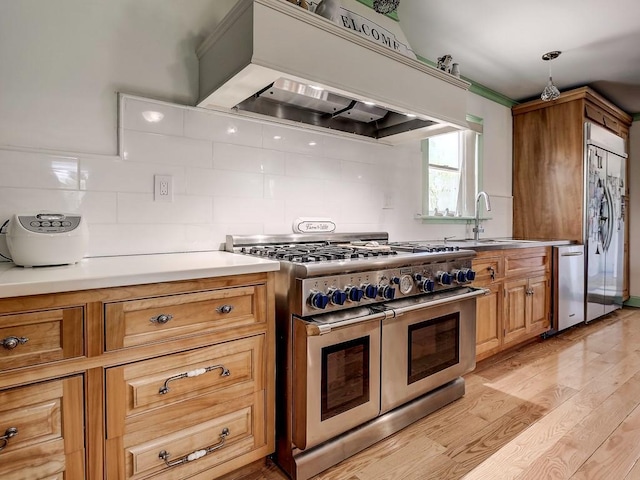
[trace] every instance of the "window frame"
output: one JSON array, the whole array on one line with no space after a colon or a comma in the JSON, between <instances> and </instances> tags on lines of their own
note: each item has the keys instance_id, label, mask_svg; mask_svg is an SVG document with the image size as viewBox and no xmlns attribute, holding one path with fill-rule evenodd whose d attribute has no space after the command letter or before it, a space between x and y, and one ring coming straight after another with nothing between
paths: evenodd
<instances>
[{"instance_id":1,"label":"window frame","mask_svg":"<svg viewBox=\"0 0 640 480\"><path fill-rule=\"evenodd\" d=\"M428 153L429 143L429 138L421 140L422 162L422 213L416 214L416 219L420 219L423 223L442 224L471 224L474 220L474 216L437 216L429 214L429 157ZM483 119L471 115L467 115L467 121L471 130L477 132L477 154L475 171L476 171L474 199L478 192L482 191L483 179L483 153L484 149L483 126ZM486 220L490 218L481 216L481 220Z\"/></svg>"}]
</instances>

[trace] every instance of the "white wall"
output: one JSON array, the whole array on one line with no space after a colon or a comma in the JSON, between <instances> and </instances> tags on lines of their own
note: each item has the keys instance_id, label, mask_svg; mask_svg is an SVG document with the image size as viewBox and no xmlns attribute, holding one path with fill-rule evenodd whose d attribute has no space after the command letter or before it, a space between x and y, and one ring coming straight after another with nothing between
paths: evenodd
<instances>
[{"instance_id":1,"label":"white wall","mask_svg":"<svg viewBox=\"0 0 640 480\"><path fill-rule=\"evenodd\" d=\"M274 126L178 105L129 97L123 111L123 156L117 153L117 91L133 92L182 104L194 104L197 96L197 63L194 52L207 28L214 25L236 0L190 0L188 4L166 0L55 0L25 0L0 3L0 168L0 222L14 213L47 210L82 212L89 223L91 256L214 249L219 248L227 233L276 233L290 231L291 222L298 216L330 216L342 230L388 230L394 240L439 239L446 235L468 236L471 230L463 225L424 225L413 216L421 211L421 161L418 143L397 148L290 128L284 129L287 142L273 143ZM492 220L485 222L486 236L508 236L511 232L511 117L509 109L469 93L469 113L484 118L484 187L493 198ZM152 202L153 174L172 174L175 182L174 203ZM162 123L152 125L141 120L140 111L153 108L167 113ZM236 135L226 135L228 122L238 125ZM307 141L312 136L318 144L312 150ZM6 251L0 236L0 252Z\"/></svg>"}]
</instances>

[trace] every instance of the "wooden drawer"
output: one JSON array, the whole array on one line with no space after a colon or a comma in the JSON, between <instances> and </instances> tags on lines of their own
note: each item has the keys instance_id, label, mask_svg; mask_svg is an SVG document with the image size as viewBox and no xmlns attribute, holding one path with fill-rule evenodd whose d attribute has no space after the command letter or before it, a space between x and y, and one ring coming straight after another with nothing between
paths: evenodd
<instances>
[{"instance_id":1,"label":"wooden drawer","mask_svg":"<svg viewBox=\"0 0 640 480\"><path fill-rule=\"evenodd\" d=\"M488 252L480 252L476 258L475 257L472 263L472 269L477 273L473 284L479 286L488 285L496 281L498 281L504 276L503 267L503 258L501 253L497 255L493 252L488 256Z\"/></svg>"},{"instance_id":2,"label":"wooden drawer","mask_svg":"<svg viewBox=\"0 0 640 480\"><path fill-rule=\"evenodd\" d=\"M69 378L36 384L7 390L0 392L0 436L8 434L9 429L15 429L17 433L6 441L6 445L0 451L0 477L4 480L56 478L79 479L84 478L84 437L83 381L81 375ZM5 441L0 441L1 447Z\"/></svg>"},{"instance_id":3,"label":"wooden drawer","mask_svg":"<svg viewBox=\"0 0 640 480\"><path fill-rule=\"evenodd\" d=\"M266 287L262 285L232 288L111 303L105 306L105 347L106 351L170 340L191 335L201 335L252 324L266 324Z\"/></svg>"},{"instance_id":4,"label":"wooden drawer","mask_svg":"<svg viewBox=\"0 0 640 480\"><path fill-rule=\"evenodd\" d=\"M29 313L18 314L0 315L0 371L50 362L76 357L83 356L83 316L84 312L82 307L75 307Z\"/></svg>"},{"instance_id":5,"label":"wooden drawer","mask_svg":"<svg viewBox=\"0 0 640 480\"><path fill-rule=\"evenodd\" d=\"M538 247L534 248L518 249L505 251L504 266L505 277L513 277L530 274L537 271L546 272L550 272L550 247Z\"/></svg>"},{"instance_id":6,"label":"wooden drawer","mask_svg":"<svg viewBox=\"0 0 640 480\"><path fill-rule=\"evenodd\" d=\"M210 479L237 468L230 461L267 445L268 440L265 428L265 391L260 391L237 397L222 404L215 392L169 407L132 417L126 421L125 435L113 437L109 431L106 442L107 470L107 479L136 479L148 478L170 480L188 477L204 471L210 471ZM187 456L208 449L212 451L189 462L180 462ZM177 465L167 465L161 455L166 451L166 461Z\"/></svg>"},{"instance_id":7,"label":"wooden drawer","mask_svg":"<svg viewBox=\"0 0 640 480\"><path fill-rule=\"evenodd\" d=\"M264 349L264 334L246 338L186 352L139 362L119 367L109 368L106 373L107 408L108 416L107 427L110 434L124 434L122 421L131 416L159 407L172 408L174 404L199 396L213 394L212 399L219 403L227 402L237 397L264 389L264 379L259 368L263 361Z\"/></svg>"}]
</instances>

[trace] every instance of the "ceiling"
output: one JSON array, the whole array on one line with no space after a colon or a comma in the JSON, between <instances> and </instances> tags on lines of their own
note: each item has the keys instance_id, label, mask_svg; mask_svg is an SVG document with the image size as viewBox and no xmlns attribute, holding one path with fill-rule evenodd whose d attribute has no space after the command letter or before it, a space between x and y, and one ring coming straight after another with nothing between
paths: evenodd
<instances>
[{"instance_id":1,"label":"ceiling","mask_svg":"<svg viewBox=\"0 0 640 480\"><path fill-rule=\"evenodd\" d=\"M515 1L511 0L401 0L397 11L401 28L415 53L432 61L445 54L452 55L453 61L459 63L462 76L518 102L539 96L547 81L549 64L541 59L543 53L554 50L562 51L560 57L551 62L554 84L562 91L581 86L590 86L630 114L640 113L640 2L636 0L560 0Z\"/></svg>"}]
</instances>

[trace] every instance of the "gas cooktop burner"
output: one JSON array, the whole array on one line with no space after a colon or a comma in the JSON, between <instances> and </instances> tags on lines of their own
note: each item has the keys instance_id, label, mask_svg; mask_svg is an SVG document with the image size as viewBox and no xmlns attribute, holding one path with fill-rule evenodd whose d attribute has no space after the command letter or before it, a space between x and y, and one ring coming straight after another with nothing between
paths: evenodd
<instances>
[{"instance_id":1,"label":"gas cooktop burner","mask_svg":"<svg viewBox=\"0 0 640 480\"><path fill-rule=\"evenodd\" d=\"M354 259L397 255L397 251L383 245L374 246L346 245L308 244L293 244L291 245L275 245L244 247L240 250L242 253L260 256L280 260L284 260L299 263L321 262L324 261Z\"/></svg>"}]
</instances>

